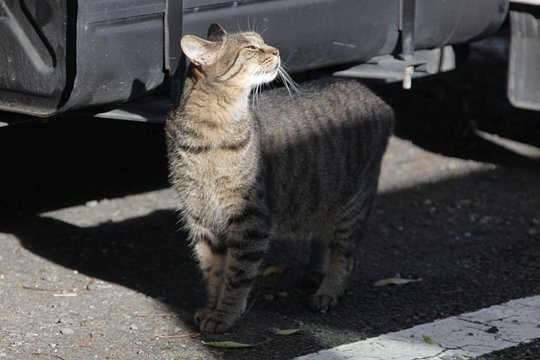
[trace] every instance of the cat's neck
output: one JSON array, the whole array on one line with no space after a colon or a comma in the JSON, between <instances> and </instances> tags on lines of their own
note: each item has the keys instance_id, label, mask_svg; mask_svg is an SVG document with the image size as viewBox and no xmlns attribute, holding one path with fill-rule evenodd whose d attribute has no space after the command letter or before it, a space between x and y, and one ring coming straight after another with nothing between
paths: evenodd
<instances>
[{"instance_id":1,"label":"cat's neck","mask_svg":"<svg viewBox=\"0 0 540 360\"><path fill-rule=\"evenodd\" d=\"M210 82L203 80L194 78L187 80L184 92L185 96L182 100L184 111L189 112L190 117L203 119L206 121L214 121L216 125L225 125L231 123L236 123L249 120L251 116L249 103L250 99L250 92L249 88L216 82Z\"/></svg>"}]
</instances>

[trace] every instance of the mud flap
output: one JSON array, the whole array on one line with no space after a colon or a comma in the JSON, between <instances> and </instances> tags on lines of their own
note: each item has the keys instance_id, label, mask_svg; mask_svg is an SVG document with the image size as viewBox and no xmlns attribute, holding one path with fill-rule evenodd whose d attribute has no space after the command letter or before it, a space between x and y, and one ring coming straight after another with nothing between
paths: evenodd
<instances>
[{"instance_id":1,"label":"mud flap","mask_svg":"<svg viewBox=\"0 0 540 360\"><path fill-rule=\"evenodd\" d=\"M531 7L524 7L510 12L511 26L511 39L508 78L508 96L509 100L515 107L532 110L540 110L540 13L535 9Z\"/></svg>"}]
</instances>

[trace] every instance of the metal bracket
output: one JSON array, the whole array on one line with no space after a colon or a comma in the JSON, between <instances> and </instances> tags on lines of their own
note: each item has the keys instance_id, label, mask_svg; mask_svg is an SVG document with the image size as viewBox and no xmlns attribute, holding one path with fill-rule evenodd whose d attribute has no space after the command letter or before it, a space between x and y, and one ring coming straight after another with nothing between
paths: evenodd
<instances>
[{"instance_id":1,"label":"metal bracket","mask_svg":"<svg viewBox=\"0 0 540 360\"><path fill-rule=\"evenodd\" d=\"M416 0L400 0L399 5L399 12L400 16L399 21L399 29L401 36L401 55L402 59L407 60L411 58L415 50L414 45L415 17L416 19Z\"/></svg>"},{"instance_id":2,"label":"metal bracket","mask_svg":"<svg viewBox=\"0 0 540 360\"><path fill-rule=\"evenodd\" d=\"M400 59L391 55L379 56L373 58L365 63L340 71L333 73L336 76L382 79L391 82L402 81L404 89L411 89L412 79L447 71L455 69L455 54L452 46L444 46L446 47L427 50L420 50L414 51L408 59Z\"/></svg>"},{"instance_id":3,"label":"metal bracket","mask_svg":"<svg viewBox=\"0 0 540 360\"><path fill-rule=\"evenodd\" d=\"M421 64L413 60L414 46L414 35L416 11L416 0L400 0L400 19L399 28L401 35L401 58L404 60L405 64L403 75L403 81L402 85L404 89L410 89L412 85L412 77L416 66Z\"/></svg>"}]
</instances>

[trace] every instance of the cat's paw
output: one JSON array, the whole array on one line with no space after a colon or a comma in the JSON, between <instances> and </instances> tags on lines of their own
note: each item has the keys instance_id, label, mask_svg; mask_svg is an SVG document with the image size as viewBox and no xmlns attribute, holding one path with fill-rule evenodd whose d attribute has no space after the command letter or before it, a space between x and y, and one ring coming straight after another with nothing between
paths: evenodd
<instances>
[{"instance_id":1,"label":"cat's paw","mask_svg":"<svg viewBox=\"0 0 540 360\"><path fill-rule=\"evenodd\" d=\"M200 325L205 318L209 316L212 312L212 309L208 308L200 308L195 311L193 318L194 321L197 326L201 326Z\"/></svg>"},{"instance_id":2,"label":"cat's paw","mask_svg":"<svg viewBox=\"0 0 540 360\"><path fill-rule=\"evenodd\" d=\"M309 271L308 273L304 275L303 280L304 287L305 286L311 288L319 288L325 275L324 273L316 271Z\"/></svg>"},{"instance_id":3,"label":"cat's paw","mask_svg":"<svg viewBox=\"0 0 540 360\"><path fill-rule=\"evenodd\" d=\"M315 312L325 313L330 310L336 307L338 303L338 299L335 295L325 294L315 294L310 298L309 302L309 306L312 311Z\"/></svg>"},{"instance_id":4,"label":"cat's paw","mask_svg":"<svg viewBox=\"0 0 540 360\"><path fill-rule=\"evenodd\" d=\"M197 310L194 315L194 320L197 326L199 326L200 331L204 333L221 333L226 331L231 328L234 323L235 322L218 316L210 309L206 308L202 308Z\"/></svg>"}]
</instances>

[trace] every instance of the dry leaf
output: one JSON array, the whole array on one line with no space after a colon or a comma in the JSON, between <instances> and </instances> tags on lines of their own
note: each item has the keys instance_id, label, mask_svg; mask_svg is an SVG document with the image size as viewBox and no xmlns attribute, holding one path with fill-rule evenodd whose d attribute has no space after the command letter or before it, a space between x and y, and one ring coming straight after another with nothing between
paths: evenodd
<instances>
[{"instance_id":1,"label":"dry leaf","mask_svg":"<svg viewBox=\"0 0 540 360\"><path fill-rule=\"evenodd\" d=\"M191 338L196 337L201 335L200 333L196 332L192 333L180 333L162 334L157 335L162 338L180 338L189 337Z\"/></svg>"},{"instance_id":2,"label":"dry leaf","mask_svg":"<svg viewBox=\"0 0 540 360\"><path fill-rule=\"evenodd\" d=\"M391 277L393 278L388 278L380 280L374 283L374 286L380 287L390 285L402 285L410 283L422 281L421 277L416 279L411 279L396 277Z\"/></svg>"},{"instance_id":3,"label":"dry leaf","mask_svg":"<svg viewBox=\"0 0 540 360\"><path fill-rule=\"evenodd\" d=\"M435 340L426 335L423 335L422 338L424 342L425 343L431 345L435 345L438 343Z\"/></svg>"},{"instance_id":4,"label":"dry leaf","mask_svg":"<svg viewBox=\"0 0 540 360\"><path fill-rule=\"evenodd\" d=\"M247 348L255 346L261 344L259 343L255 344L251 344L241 343L233 341L210 342L204 342L203 340L203 344L208 346L220 348L225 348L236 349Z\"/></svg>"},{"instance_id":5,"label":"dry leaf","mask_svg":"<svg viewBox=\"0 0 540 360\"><path fill-rule=\"evenodd\" d=\"M288 336L299 332L301 329L299 328L295 328L297 329L291 329L279 330L274 333L276 335L284 336Z\"/></svg>"},{"instance_id":6,"label":"dry leaf","mask_svg":"<svg viewBox=\"0 0 540 360\"><path fill-rule=\"evenodd\" d=\"M267 267L259 272L259 276L264 277L275 274L282 274L288 266L285 264L278 264L276 265Z\"/></svg>"}]
</instances>

